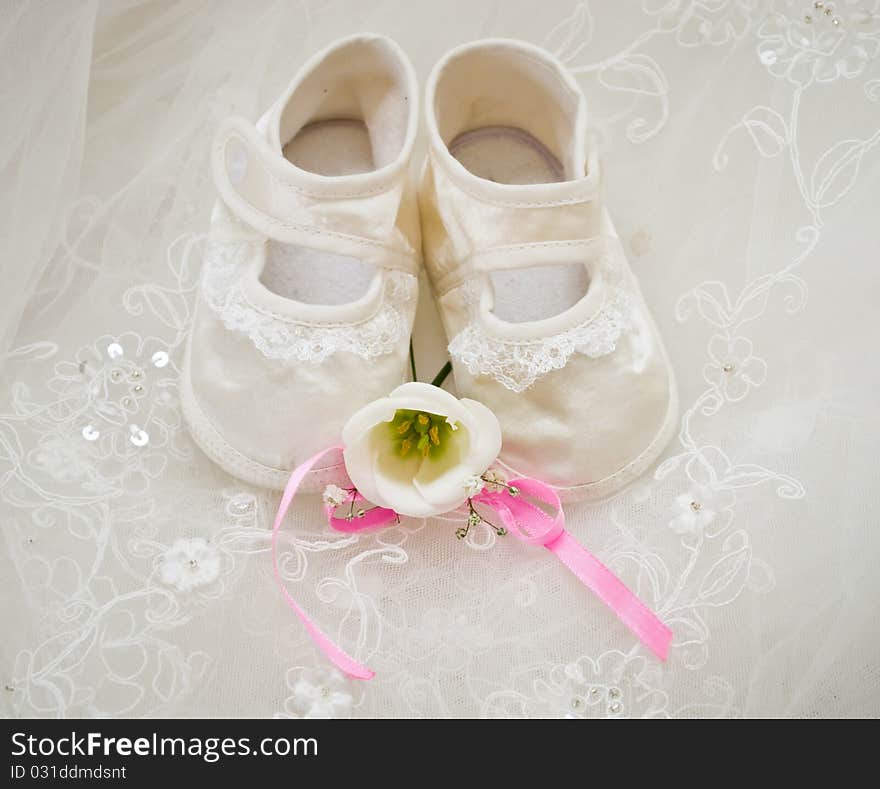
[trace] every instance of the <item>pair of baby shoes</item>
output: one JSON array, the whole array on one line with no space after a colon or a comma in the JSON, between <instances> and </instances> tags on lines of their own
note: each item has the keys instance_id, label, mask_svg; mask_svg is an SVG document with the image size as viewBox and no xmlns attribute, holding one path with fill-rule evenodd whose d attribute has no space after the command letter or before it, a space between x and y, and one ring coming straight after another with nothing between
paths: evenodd
<instances>
[{"instance_id":1,"label":"pair of baby shoes","mask_svg":"<svg viewBox=\"0 0 880 789\"><path fill-rule=\"evenodd\" d=\"M618 490L652 464L671 436L676 420L676 389L668 358L601 198L598 158L586 145L586 103L577 83L556 58L532 44L500 39L475 42L450 51L433 69L426 88L427 157L417 191L408 174L419 125L417 81L411 64L396 43L376 35L358 35L335 43L309 60L282 96L255 125L235 117L224 122L214 144L211 163L219 199L212 213L199 298L181 386L183 410L195 440L212 460L235 476L260 487L283 488L292 469L321 449L338 444L342 427L353 412L402 384L409 372L409 350L422 258L428 271L448 340L458 393L486 404L498 416L504 439L499 465L513 476L540 477L568 500L601 498ZM310 473L304 486L315 490L344 477L341 453Z\"/></svg>"}]
</instances>

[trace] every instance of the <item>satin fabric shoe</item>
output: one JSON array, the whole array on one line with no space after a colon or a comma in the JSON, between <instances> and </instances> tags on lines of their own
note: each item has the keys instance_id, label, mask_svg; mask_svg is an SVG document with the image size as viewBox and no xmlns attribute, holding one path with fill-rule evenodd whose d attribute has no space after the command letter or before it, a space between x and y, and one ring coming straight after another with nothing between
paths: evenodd
<instances>
[{"instance_id":1,"label":"satin fabric shoe","mask_svg":"<svg viewBox=\"0 0 880 789\"><path fill-rule=\"evenodd\" d=\"M342 426L355 410L399 386L407 375L409 342L416 305L420 256L419 222L415 195L407 176L418 124L417 82L411 65L396 43L376 35L359 35L339 41L310 59L285 91L256 125L236 117L223 123L212 149L212 170L219 198L212 213L196 314L182 378L182 405L192 436L208 456L228 472L254 485L282 489L292 469L317 451L339 443ZM345 479L340 454L312 472L304 487L311 490Z\"/></svg>"},{"instance_id":2,"label":"satin fabric shoe","mask_svg":"<svg viewBox=\"0 0 880 789\"><path fill-rule=\"evenodd\" d=\"M425 261L448 338L458 394L484 403L498 416L503 432L502 464L512 475L538 478L554 486L564 500L597 499L616 492L652 464L672 436L677 420L676 386L669 359L602 200L598 158L586 145L587 105L578 83L555 57L531 44L508 40L485 40L462 46L448 53L432 70L426 92L428 151L419 193Z\"/></svg>"}]
</instances>

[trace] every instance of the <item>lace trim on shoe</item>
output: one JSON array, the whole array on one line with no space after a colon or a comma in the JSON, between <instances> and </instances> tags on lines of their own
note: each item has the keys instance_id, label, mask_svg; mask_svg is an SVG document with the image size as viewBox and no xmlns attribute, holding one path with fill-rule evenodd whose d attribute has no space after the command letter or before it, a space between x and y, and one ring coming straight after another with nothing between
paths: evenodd
<instances>
[{"instance_id":1,"label":"lace trim on shoe","mask_svg":"<svg viewBox=\"0 0 880 789\"><path fill-rule=\"evenodd\" d=\"M468 325L452 339L448 347L450 354L473 375L488 375L510 390L521 393L550 372L564 368L573 354L578 353L594 359L613 353L621 336L631 327L631 300L626 266L616 242L611 248L603 247L593 264L601 273L605 289L603 304L587 320L562 332L536 339L514 340L499 337L487 332L476 317L482 285L475 279L461 285L463 301L471 316Z\"/></svg>"},{"instance_id":2,"label":"lace trim on shoe","mask_svg":"<svg viewBox=\"0 0 880 789\"><path fill-rule=\"evenodd\" d=\"M246 334L263 355L271 359L294 360L318 364L340 352L352 353L363 359L370 359L390 353L408 335L411 315L414 309L417 283L415 276L399 271L387 271L381 304L373 314L363 321L347 324L317 324L290 319L256 306L249 301L240 281L248 257L253 251L253 245L246 243L215 243L208 244L205 256L202 290L204 300L228 329Z\"/></svg>"}]
</instances>

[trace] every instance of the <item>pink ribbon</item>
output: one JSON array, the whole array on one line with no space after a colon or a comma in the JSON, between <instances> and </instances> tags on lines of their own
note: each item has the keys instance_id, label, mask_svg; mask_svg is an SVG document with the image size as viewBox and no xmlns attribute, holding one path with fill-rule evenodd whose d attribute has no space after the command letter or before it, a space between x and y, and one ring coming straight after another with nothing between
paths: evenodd
<instances>
[{"instance_id":1,"label":"pink ribbon","mask_svg":"<svg viewBox=\"0 0 880 789\"><path fill-rule=\"evenodd\" d=\"M327 635L322 632L288 592L278 566L277 553L277 539L280 526L301 483L317 461L332 451L338 451L340 447L333 447L320 452L304 462L293 471L283 493L273 525L272 542L272 557L274 574L286 602L303 624L316 644L339 669L350 677L361 679L372 679L374 672L354 659L332 641Z\"/></svg>"},{"instance_id":2,"label":"pink ribbon","mask_svg":"<svg viewBox=\"0 0 880 789\"><path fill-rule=\"evenodd\" d=\"M641 641L661 660L666 660L673 632L626 587L620 579L585 548L564 528L565 520L559 497L552 488L534 479L521 478L512 480L508 484L520 492L514 497L507 489L495 494L485 490L472 500L484 503L495 511L508 531L525 542L543 546L556 556L585 586L593 591ZM530 498L542 503L552 509L552 515L530 501Z\"/></svg>"},{"instance_id":3,"label":"pink ribbon","mask_svg":"<svg viewBox=\"0 0 880 789\"><path fill-rule=\"evenodd\" d=\"M647 647L662 660L666 660L673 633L613 573L575 539L564 527L565 520L559 497L552 488L534 479L522 478L510 481L509 486L518 491L514 496L508 488L496 493L485 489L471 500L493 510L509 532L522 541L547 548L588 588L592 590ZM346 653L321 631L288 592L278 567L277 556L277 539L279 528L302 481L318 460L330 452L339 451L339 446L320 451L294 470L286 486L273 524L272 555L274 574L287 603L302 622L316 644L341 671L353 678L370 679L375 674ZM362 516L350 519L337 517L333 506L324 506L331 527L340 532L354 533L380 527L399 519L393 510L377 507L366 510ZM352 493L355 505L365 501L359 493Z\"/></svg>"}]
</instances>

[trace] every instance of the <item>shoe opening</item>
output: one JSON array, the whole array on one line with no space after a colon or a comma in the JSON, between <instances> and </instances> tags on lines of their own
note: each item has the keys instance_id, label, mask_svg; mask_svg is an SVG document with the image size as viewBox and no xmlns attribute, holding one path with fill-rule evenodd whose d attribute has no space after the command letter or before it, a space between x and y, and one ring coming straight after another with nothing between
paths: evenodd
<instances>
[{"instance_id":1,"label":"shoe opening","mask_svg":"<svg viewBox=\"0 0 880 789\"><path fill-rule=\"evenodd\" d=\"M461 50L450 58L439 73L433 95L433 110L441 138L453 156L475 175L501 183L547 183L584 177L583 143L576 138L581 130L577 121L582 110L582 94L573 88L556 62L514 42L496 41Z\"/></svg>"},{"instance_id":2,"label":"shoe opening","mask_svg":"<svg viewBox=\"0 0 880 789\"><path fill-rule=\"evenodd\" d=\"M415 99L409 95L412 87L398 53L385 39L365 37L352 39L344 46L332 50L298 82L280 114L278 134L285 157L299 168L321 175L340 176L369 172L394 163L404 151L411 121L410 103Z\"/></svg>"},{"instance_id":3,"label":"shoe opening","mask_svg":"<svg viewBox=\"0 0 880 789\"><path fill-rule=\"evenodd\" d=\"M357 302L365 297L376 274L375 266L356 258L269 240L267 244L265 264L258 280L269 290L285 298L308 304L333 306Z\"/></svg>"},{"instance_id":4,"label":"shoe opening","mask_svg":"<svg viewBox=\"0 0 880 789\"><path fill-rule=\"evenodd\" d=\"M510 41L491 41L464 48L453 54L441 69L434 88L432 109L436 118L438 131L451 156L476 177L501 184L540 185L582 178L585 174L583 135L583 96L558 62L529 46ZM499 320L514 323L541 321L561 314L585 298L591 284L586 264L562 263L496 271L489 276L494 293L493 313Z\"/></svg>"}]
</instances>

